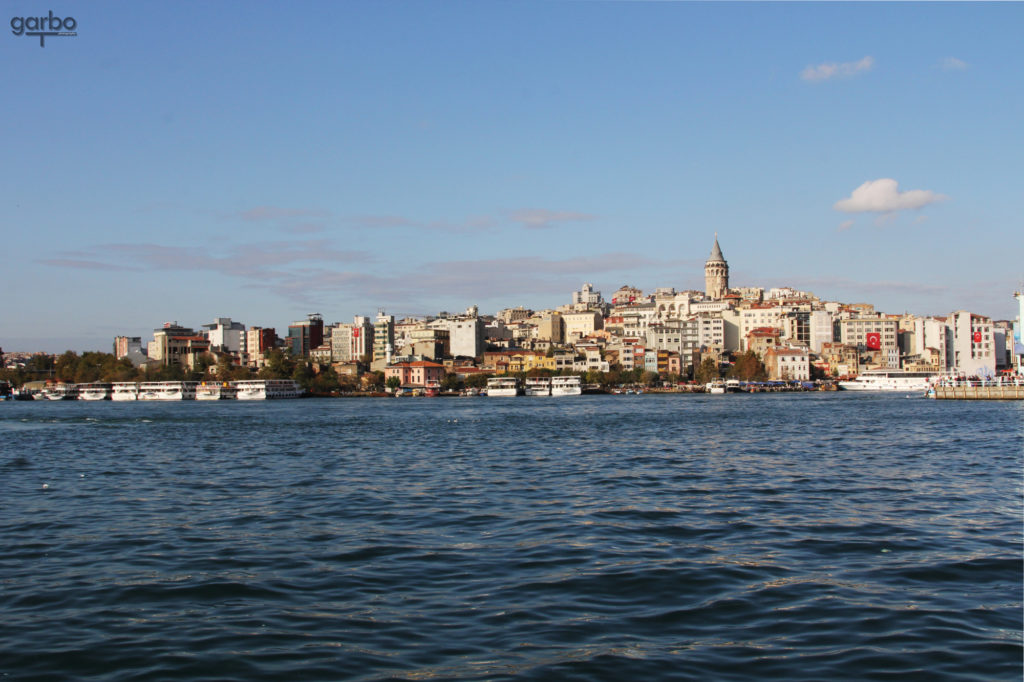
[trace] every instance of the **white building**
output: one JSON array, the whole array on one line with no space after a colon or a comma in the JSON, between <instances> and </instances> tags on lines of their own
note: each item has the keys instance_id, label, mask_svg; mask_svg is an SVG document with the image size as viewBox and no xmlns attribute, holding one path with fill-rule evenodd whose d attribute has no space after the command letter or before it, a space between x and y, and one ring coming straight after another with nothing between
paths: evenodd
<instances>
[{"instance_id":1,"label":"white building","mask_svg":"<svg viewBox=\"0 0 1024 682\"><path fill-rule=\"evenodd\" d=\"M204 334L209 341L211 350L218 350L230 352L236 354L240 354L246 352L246 328L244 324L232 321L231 318L216 318L213 323L202 325L207 330Z\"/></svg>"},{"instance_id":2,"label":"white building","mask_svg":"<svg viewBox=\"0 0 1024 682\"><path fill-rule=\"evenodd\" d=\"M947 318L947 325L952 330L951 346L953 358L952 363L954 371L967 375L989 376L995 373L996 363L995 343L991 318L962 311L956 311Z\"/></svg>"}]
</instances>

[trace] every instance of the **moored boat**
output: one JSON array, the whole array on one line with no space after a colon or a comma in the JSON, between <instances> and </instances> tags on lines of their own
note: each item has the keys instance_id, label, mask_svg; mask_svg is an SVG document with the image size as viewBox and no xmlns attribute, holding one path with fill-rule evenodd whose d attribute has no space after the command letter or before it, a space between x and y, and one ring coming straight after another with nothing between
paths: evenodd
<instances>
[{"instance_id":1,"label":"moored boat","mask_svg":"<svg viewBox=\"0 0 1024 682\"><path fill-rule=\"evenodd\" d=\"M217 400L236 399L237 393L237 388L228 382L207 382L203 381L197 386L195 396L196 400Z\"/></svg>"},{"instance_id":2,"label":"moored boat","mask_svg":"<svg viewBox=\"0 0 1024 682\"><path fill-rule=\"evenodd\" d=\"M194 400L196 396L196 388L199 382L177 381L167 381L165 382L143 382L139 384L138 400L157 401L169 401Z\"/></svg>"},{"instance_id":3,"label":"moored boat","mask_svg":"<svg viewBox=\"0 0 1024 682\"><path fill-rule=\"evenodd\" d=\"M865 371L851 381L840 381L838 385L840 389L852 391L880 391L919 392L926 391L932 383L936 381L939 375L937 372L919 371L914 372L897 369L875 369Z\"/></svg>"},{"instance_id":4,"label":"moored boat","mask_svg":"<svg viewBox=\"0 0 1024 682\"><path fill-rule=\"evenodd\" d=\"M139 391L139 384L136 382L114 382L112 385L111 400L116 401L134 401L138 399Z\"/></svg>"},{"instance_id":5,"label":"moored boat","mask_svg":"<svg viewBox=\"0 0 1024 682\"><path fill-rule=\"evenodd\" d=\"M486 392L488 397L513 397L519 395L520 391L518 379L514 377L496 377L488 379Z\"/></svg>"},{"instance_id":6,"label":"moored boat","mask_svg":"<svg viewBox=\"0 0 1024 682\"><path fill-rule=\"evenodd\" d=\"M95 382L94 383L82 384L77 384L78 392L78 399L91 401L104 400L110 400L112 395L112 383Z\"/></svg>"},{"instance_id":7,"label":"moored boat","mask_svg":"<svg viewBox=\"0 0 1024 682\"><path fill-rule=\"evenodd\" d=\"M524 395L529 396L548 396L552 395L552 382L551 378L545 377L534 377L525 379Z\"/></svg>"},{"instance_id":8,"label":"moored boat","mask_svg":"<svg viewBox=\"0 0 1024 682\"><path fill-rule=\"evenodd\" d=\"M580 376L557 376L552 378L551 383L551 396L574 396L582 394L582 386Z\"/></svg>"},{"instance_id":9,"label":"moored boat","mask_svg":"<svg viewBox=\"0 0 1024 682\"><path fill-rule=\"evenodd\" d=\"M62 384L49 385L39 393L44 399L57 401L64 400L76 400L78 397L78 386L74 384Z\"/></svg>"},{"instance_id":10,"label":"moored boat","mask_svg":"<svg viewBox=\"0 0 1024 682\"><path fill-rule=\"evenodd\" d=\"M236 389L236 399L241 400L254 400L277 399L298 398L302 393L302 388L294 380L256 379L254 380L240 380L230 382Z\"/></svg>"}]
</instances>

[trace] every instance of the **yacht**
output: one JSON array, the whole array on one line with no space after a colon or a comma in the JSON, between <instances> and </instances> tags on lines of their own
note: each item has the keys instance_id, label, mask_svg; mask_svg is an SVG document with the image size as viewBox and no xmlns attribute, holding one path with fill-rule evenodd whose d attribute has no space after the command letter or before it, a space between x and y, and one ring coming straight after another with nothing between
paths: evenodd
<instances>
[{"instance_id":1,"label":"yacht","mask_svg":"<svg viewBox=\"0 0 1024 682\"><path fill-rule=\"evenodd\" d=\"M107 383L95 382L97 383L81 384L77 385L78 393L78 399L91 401L102 400L110 400L112 393L112 383Z\"/></svg>"},{"instance_id":2,"label":"yacht","mask_svg":"<svg viewBox=\"0 0 1024 682\"><path fill-rule=\"evenodd\" d=\"M204 382L200 383L196 390L195 400L217 400L236 399L238 389L228 382Z\"/></svg>"},{"instance_id":3,"label":"yacht","mask_svg":"<svg viewBox=\"0 0 1024 682\"><path fill-rule=\"evenodd\" d=\"M255 400L297 398L302 394L302 388L294 380L260 379L253 380L241 380L230 382L237 390L236 396L238 400Z\"/></svg>"},{"instance_id":4,"label":"yacht","mask_svg":"<svg viewBox=\"0 0 1024 682\"><path fill-rule=\"evenodd\" d=\"M520 390L519 387L518 379L514 377L498 377L488 379L487 384L487 397L513 397L519 395Z\"/></svg>"},{"instance_id":5,"label":"yacht","mask_svg":"<svg viewBox=\"0 0 1024 682\"><path fill-rule=\"evenodd\" d=\"M138 400L159 401L195 400L198 382L178 381L167 381L165 382L143 382L139 386Z\"/></svg>"},{"instance_id":6,"label":"yacht","mask_svg":"<svg viewBox=\"0 0 1024 682\"><path fill-rule=\"evenodd\" d=\"M892 391L915 392L926 390L940 375L936 372L921 371L913 372L896 369L875 369L865 371L851 381L839 381L839 388L844 390L859 391Z\"/></svg>"},{"instance_id":7,"label":"yacht","mask_svg":"<svg viewBox=\"0 0 1024 682\"><path fill-rule=\"evenodd\" d=\"M134 401L138 399L139 393L139 384L135 382L116 382L112 384L111 400L116 401Z\"/></svg>"},{"instance_id":8,"label":"yacht","mask_svg":"<svg viewBox=\"0 0 1024 682\"><path fill-rule=\"evenodd\" d=\"M552 395L552 382L551 378L544 377L542 378L527 378L525 382L524 396L548 396Z\"/></svg>"},{"instance_id":9,"label":"yacht","mask_svg":"<svg viewBox=\"0 0 1024 682\"><path fill-rule=\"evenodd\" d=\"M705 386L705 392L711 394L726 394L726 382L719 380L708 382Z\"/></svg>"}]
</instances>

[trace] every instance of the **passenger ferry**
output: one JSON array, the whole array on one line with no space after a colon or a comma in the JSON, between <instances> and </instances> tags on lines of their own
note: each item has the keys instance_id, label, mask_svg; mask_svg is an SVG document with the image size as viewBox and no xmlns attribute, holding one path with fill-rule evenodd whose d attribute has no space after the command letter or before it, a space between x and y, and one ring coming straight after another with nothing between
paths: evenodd
<instances>
[{"instance_id":1,"label":"passenger ferry","mask_svg":"<svg viewBox=\"0 0 1024 682\"><path fill-rule=\"evenodd\" d=\"M912 372L896 369L875 369L866 371L851 381L839 381L839 389L855 391L890 391L913 392L925 391L940 375L936 372L921 371Z\"/></svg>"},{"instance_id":2,"label":"passenger ferry","mask_svg":"<svg viewBox=\"0 0 1024 682\"><path fill-rule=\"evenodd\" d=\"M499 377L487 379L487 397L513 397L519 395L520 392L518 379L514 377Z\"/></svg>"},{"instance_id":3,"label":"passenger ferry","mask_svg":"<svg viewBox=\"0 0 1024 682\"><path fill-rule=\"evenodd\" d=\"M241 380L230 382L236 389L236 396L238 400L253 400L298 398L302 393L302 388L294 380Z\"/></svg>"},{"instance_id":4,"label":"passenger ferry","mask_svg":"<svg viewBox=\"0 0 1024 682\"><path fill-rule=\"evenodd\" d=\"M36 396L46 400L74 400L78 398L78 386L74 384L54 384L46 387Z\"/></svg>"},{"instance_id":5,"label":"passenger ferry","mask_svg":"<svg viewBox=\"0 0 1024 682\"><path fill-rule=\"evenodd\" d=\"M582 388L581 381L579 376L556 376L551 379L551 396L574 396L582 394Z\"/></svg>"},{"instance_id":6,"label":"passenger ferry","mask_svg":"<svg viewBox=\"0 0 1024 682\"><path fill-rule=\"evenodd\" d=\"M196 389L195 400L215 400L236 399L238 389L229 382L201 382Z\"/></svg>"},{"instance_id":7,"label":"passenger ferry","mask_svg":"<svg viewBox=\"0 0 1024 682\"><path fill-rule=\"evenodd\" d=\"M99 400L110 400L112 393L112 384L108 383L96 382L97 383L80 384L77 386L78 390L78 399L94 401Z\"/></svg>"},{"instance_id":8,"label":"passenger ferry","mask_svg":"<svg viewBox=\"0 0 1024 682\"><path fill-rule=\"evenodd\" d=\"M116 382L112 384L111 400L116 401L134 401L138 399L139 393L139 385L135 382Z\"/></svg>"},{"instance_id":9,"label":"passenger ferry","mask_svg":"<svg viewBox=\"0 0 1024 682\"><path fill-rule=\"evenodd\" d=\"M195 400L198 382L178 381L168 381L166 382L143 382L139 386L138 400L163 401Z\"/></svg>"},{"instance_id":10,"label":"passenger ferry","mask_svg":"<svg viewBox=\"0 0 1024 682\"><path fill-rule=\"evenodd\" d=\"M552 382L551 378L543 377L545 378L526 378L524 393L527 396L548 396L552 395Z\"/></svg>"}]
</instances>

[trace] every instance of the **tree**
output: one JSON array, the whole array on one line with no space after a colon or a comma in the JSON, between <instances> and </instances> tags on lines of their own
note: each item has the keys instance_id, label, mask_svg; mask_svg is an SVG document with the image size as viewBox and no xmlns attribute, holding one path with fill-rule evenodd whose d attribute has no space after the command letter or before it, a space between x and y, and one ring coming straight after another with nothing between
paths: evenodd
<instances>
[{"instance_id":1,"label":"tree","mask_svg":"<svg viewBox=\"0 0 1024 682\"><path fill-rule=\"evenodd\" d=\"M764 365L758 357L752 350L748 350L737 358L733 366L728 373L728 377L738 379L744 381L764 381L767 377L767 373Z\"/></svg>"},{"instance_id":2,"label":"tree","mask_svg":"<svg viewBox=\"0 0 1024 682\"><path fill-rule=\"evenodd\" d=\"M465 384L467 387L479 389L486 387L488 379L493 375L485 373L476 373L467 377Z\"/></svg>"},{"instance_id":3,"label":"tree","mask_svg":"<svg viewBox=\"0 0 1024 682\"><path fill-rule=\"evenodd\" d=\"M394 392L401 387L401 379L397 376L388 377L385 383L386 387L392 392Z\"/></svg>"},{"instance_id":4,"label":"tree","mask_svg":"<svg viewBox=\"0 0 1024 682\"><path fill-rule=\"evenodd\" d=\"M455 373L447 373L441 381L441 386L442 390L450 392L453 391L459 391L464 387L464 383Z\"/></svg>"},{"instance_id":5,"label":"tree","mask_svg":"<svg viewBox=\"0 0 1024 682\"><path fill-rule=\"evenodd\" d=\"M720 374L717 361L710 357L705 357L695 372L695 381L700 384L706 384L720 378Z\"/></svg>"}]
</instances>

